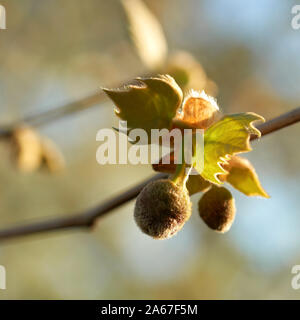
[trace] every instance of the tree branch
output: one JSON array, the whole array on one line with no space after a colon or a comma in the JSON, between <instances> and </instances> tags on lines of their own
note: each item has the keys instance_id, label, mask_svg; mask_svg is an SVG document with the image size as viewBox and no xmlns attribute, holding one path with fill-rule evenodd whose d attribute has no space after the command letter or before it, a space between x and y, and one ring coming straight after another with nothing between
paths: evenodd
<instances>
[{"instance_id":1,"label":"tree branch","mask_svg":"<svg viewBox=\"0 0 300 320\"><path fill-rule=\"evenodd\" d=\"M109 200L104 202L98 206L87 211L64 217L58 217L50 219L40 222L24 225L14 227L0 230L0 239L1 241L5 239L14 238L21 236L43 232L56 230L67 229L78 227L90 227L94 224L95 220L103 216L107 213L114 209L135 198L139 193L149 182L168 177L167 174L160 173L140 183L117 196Z\"/></svg>"},{"instance_id":2,"label":"tree branch","mask_svg":"<svg viewBox=\"0 0 300 320\"><path fill-rule=\"evenodd\" d=\"M268 121L257 126L257 129L261 130L260 131L262 136L266 135L270 133L274 132L291 125L300 121L300 107L298 107L289 112L283 114ZM256 139L252 135L251 140Z\"/></svg>"},{"instance_id":3,"label":"tree branch","mask_svg":"<svg viewBox=\"0 0 300 320\"><path fill-rule=\"evenodd\" d=\"M106 97L103 91L98 90L100 91L79 100L51 109L44 111L25 117L21 122L24 123L29 124L33 126L39 126L55 120L66 116L74 113L80 111L87 109L94 106L103 101ZM15 127L18 123L4 127L0 129L0 137L9 137L12 133Z\"/></svg>"},{"instance_id":4,"label":"tree branch","mask_svg":"<svg viewBox=\"0 0 300 320\"><path fill-rule=\"evenodd\" d=\"M112 210L122 205L135 198L143 188L145 186L150 182L167 177L167 174L159 173L122 193L116 196L94 208L84 212L64 217L55 217L41 222L37 222L30 224L22 225L0 230L0 239L1 241L27 235L50 231L55 231L74 228L87 228L93 226L96 220L108 213ZM300 121L300 107L293 110L257 126L263 136L275 131L276 131ZM251 136L251 141L257 138L256 136Z\"/></svg>"},{"instance_id":5,"label":"tree branch","mask_svg":"<svg viewBox=\"0 0 300 320\"><path fill-rule=\"evenodd\" d=\"M96 92L78 100L53 108L43 111L27 116L22 120L12 124L0 128L0 137L7 138L5 137L10 137L14 129L20 122L31 125L37 127L51 122L60 118L62 118L80 111L82 111L95 106L105 100L107 97L103 90L98 89L100 90ZM117 85L113 85L110 87L120 87L125 84L119 84ZM150 76L149 74L145 74L144 77ZM129 83L130 81L124 82Z\"/></svg>"}]
</instances>

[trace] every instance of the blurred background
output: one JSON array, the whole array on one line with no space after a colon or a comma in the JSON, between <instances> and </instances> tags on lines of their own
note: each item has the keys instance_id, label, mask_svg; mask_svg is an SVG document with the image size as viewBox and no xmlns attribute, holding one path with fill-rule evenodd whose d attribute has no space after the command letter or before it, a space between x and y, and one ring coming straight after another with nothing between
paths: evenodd
<instances>
[{"instance_id":1,"label":"blurred background","mask_svg":"<svg viewBox=\"0 0 300 320\"><path fill-rule=\"evenodd\" d=\"M297 1L267 0L244 1L232 0L149 0L145 1L65 0L1 0L7 14L7 29L0 32L0 128L22 120L25 116L54 108L98 91L100 96L101 86L115 86L137 76L168 72L175 77L184 90L203 88L217 98L220 108L227 113L253 111L268 119L299 106L300 96L300 32L291 28L291 8ZM0 262L7 270L7 290L0 290L0 299L299 299L300 292L291 288L291 267L300 263L300 183L300 154L299 143L300 125L294 125L253 142L254 150L248 155L271 199L249 198L236 191L232 191L236 199L237 217L229 233L221 235L208 229L198 216L196 204L201 194L194 195L194 213L181 232L174 238L164 241L153 240L140 232L133 220L134 201L129 203L105 216L90 233L74 230L30 236L0 243ZM21 173L15 164L9 140L0 137L0 228L55 216L64 216L90 208L135 184L153 173L150 165L99 165L96 161L96 132L102 128L109 128L117 123L111 102L100 97L95 106L83 111L38 127L38 133L51 139L64 155L66 166L63 172L52 174L44 168L30 173Z\"/></svg>"}]
</instances>

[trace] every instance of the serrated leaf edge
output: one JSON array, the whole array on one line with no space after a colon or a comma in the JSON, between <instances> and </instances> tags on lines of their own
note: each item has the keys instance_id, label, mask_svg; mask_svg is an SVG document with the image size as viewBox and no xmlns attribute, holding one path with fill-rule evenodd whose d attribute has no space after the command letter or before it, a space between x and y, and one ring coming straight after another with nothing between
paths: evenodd
<instances>
[{"instance_id":1,"label":"serrated leaf edge","mask_svg":"<svg viewBox=\"0 0 300 320\"><path fill-rule=\"evenodd\" d=\"M249 134L246 140L246 150L244 151L235 152L231 154L227 154L223 157L219 157L220 161L217 162L217 164L221 170L221 172L218 172L214 174L214 178L217 182L217 184L221 185L225 183L221 181L220 181L218 177L217 176L221 174L228 174L228 171L223 168L221 164L227 164L227 160L229 160L231 156L242 153L245 153L253 150L250 144L250 138L251 134L254 134L261 138L261 133L255 126L254 128L253 122L260 121L265 122L265 119L261 116L253 112L247 112L245 113L239 113L242 114L240 115L245 114L251 115L257 118L249 122L248 126L246 126L246 128ZM217 122L208 129L210 129L220 121L224 120L225 118L230 116L230 114L223 116L218 122ZM213 183L215 183L209 180L207 180ZM237 115L239 114L234 114ZM249 128L250 130L247 129Z\"/></svg>"}]
</instances>

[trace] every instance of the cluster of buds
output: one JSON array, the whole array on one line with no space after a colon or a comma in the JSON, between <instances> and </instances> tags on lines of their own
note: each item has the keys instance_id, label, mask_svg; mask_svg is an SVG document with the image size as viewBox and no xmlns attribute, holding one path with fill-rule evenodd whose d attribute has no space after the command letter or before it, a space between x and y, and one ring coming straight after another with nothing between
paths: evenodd
<instances>
[{"instance_id":1,"label":"cluster of buds","mask_svg":"<svg viewBox=\"0 0 300 320\"><path fill-rule=\"evenodd\" d=\"M136 223L144 233L156 239L166 239L171 237L177 233L191 216L192 208L190 197L193 192L191 188L187 189L189 178L184 173L180 180L176 174L170 178L149 183L141 192L136 201L134 215ZM234 220L235 214L235 207L234 200L230 192L226 188L216 186L198 177L200 184L198 189L205 193L200 199L198 205L199 214L208 227L214 230L222 233L229 230ZM178 122L184 123L190 127L206 129L216 122L220 117L220 111L214 99L208 96L203 92L191 91L183 103L182 108L177 114L173 122L175 127ZM159 164L153 165L154 170L164 172L173 173L176 168L176 164L172 163L167 165L163 165Z\"/></svg>"},{"instance_id":2,"label":"cluster of buds","mask_svg":"<svg viewBox=\"0 0 300 320\"><path fill-rule=\"evenodd\" d=\"M236 189L248 196L256 196L269 197L261 185L257 175L251 163L235 154L251 151L251 147L249 143L251 135L261 136L259 130L252 125L253 121L264 121L263 117L251 112L226 115L222 116L215 99L206 94L204 90L200 91L190 90L183 100L183 92L174 79L168 75L161 75L151 78L137 78L138 84L131 84L118 89L103 89L116 105L115 111L118 117L128 122L130 129L141 128L149 132L153 129L177 129L184 134L186 129L192 130L192 145L188 144L185 138L181 140L181 155L176 154L175 141L172 146L173 150L152 167L156 171L170 174L169 179L152 182L143 189L137 199L134 215L137 224L144 233L156 239L165 239L175 235L189 218L191 214L191 203L190 196L200 192L204 194L198 204L199 215L209 228L222 233L229 230L234 220L235 214L235 203L230 191L220 185L224 182L228 182ZM199 144L196 134L199 129L204 130L204 145ZM189 175L195 169L199 175Z\"/></svg>"}]
</instances>

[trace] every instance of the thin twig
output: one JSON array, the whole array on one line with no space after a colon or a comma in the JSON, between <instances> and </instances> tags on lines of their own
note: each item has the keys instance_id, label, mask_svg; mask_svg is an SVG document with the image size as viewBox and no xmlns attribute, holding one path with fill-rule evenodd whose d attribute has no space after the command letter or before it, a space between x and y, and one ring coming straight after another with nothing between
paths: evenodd
<instances>
[{"instance_id":1,"label":"thin twig","mask_svg":"<svg viewBox=\"0 0 300 320\"><path fill-rule=\"evenodd\" d=\"M12 238L16 238L16 237L48 231L67 229L77 227L90 227L94 224L95 220L109 212L114 209L131 200L135 198L139 193L149 182L159 179L167 178L167 174L160 173L146 180L131 188L117 196L109 200L104 202L98 206L94 208L84 212L64 217L60 217L54 218L44 221L0 230L0 240Z\"/></svg>"},{"instance_id":2,"label":"thin twig","mask_svg":"<svg viewBox=\"0 0 300 320\"><path fill-rule=\"evenodd\" d=\"M283 114L268 121L257 126L257 127L260 131L262 135L266 135L275 131L277 131L300 121L300 107L296 108L291 111ZM251 140L255 139L252 135Z\"/></svg>"},{"instance_id":3,"label":"thin twig","mask_svg":"<svg viewBox=\"0 0 300 320\"><path fill-rule=\"evenodd\" d=\"M10 137L14 129L18 126L20 122L36 127L39 126L44 125L58 119L68 116L77 112L85 110L95 106L104 101L107 97L103 90L98 89L100 90L96 92L78 100L53 108L30 115L26 116L22 120L12 124L0 128L0 137L5 138ZM124 86L124 81L123 84L115 85L110 86L112 87L119 87ZM150 76L149 74L145 74L144 77Z\"/></svg>"},{"instance_id":4,"label":"thin twig","mask_svg":"<svg viewBox=\"0 0 300 320\"><path fill-rule=\"evenodd\" d=\"M91 227L95 222L98 219L112 210L124 204L133 199L137 196L144 186L148 184L149 182L167 177L167 174L160 173L129 189L123 193L109 200L90 210L80 213L64 217L55 217L45 221L24 225L11 227L6 229L0 230L0 240L6 240L26 235L39 233L43 232L75 228L84 228ZM263 136L293 124L300 121L300 107L293 110L257 126ZM258 138L252 135L251 140Z\"/></svg>"},{"instance_id":5,"label":"thin twig","mask_svg":"<svg viewBox=\"0 0 300 320\"><path fill-rule=\"evenodd\" d=\"M24 123L28 123L34 126L39 126L62 117L72 114L76 112L84 110L94 106L103 101L106 97L103 91L99 89L100 90L95 93L73 102L51 109L25 117L23 120Z\"/></svg>"},{"instance_id":6,"label":"thin twig","mask_svg":"<svg viewBox=\"0 0 300 320\"><path fill-rule=\"evenodd\" d=\"M28 124L32 126L39 126L50 122L74 113L87 109L96 105L104 100L106 96L103 91L99 90L99 92L97 92L79 100L51 109L44 111L25 117L21 122ZM14 129L19 123L16 123L11 125L0 128L0 137L9 137L12 133Z\"/></svg>"}]
</instances>

